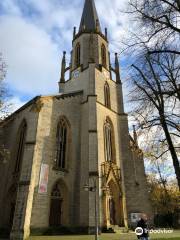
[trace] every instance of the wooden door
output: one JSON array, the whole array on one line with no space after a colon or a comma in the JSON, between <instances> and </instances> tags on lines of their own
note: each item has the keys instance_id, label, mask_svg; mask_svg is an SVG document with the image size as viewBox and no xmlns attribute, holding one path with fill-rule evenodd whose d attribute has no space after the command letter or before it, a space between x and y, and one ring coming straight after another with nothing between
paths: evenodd
<instances>
[{"instance_id":1,"label":"wooden door","mask_svg":"<svg viewBox=\"0 0 180 240\"><path fill-rule=\"evenodd\" d=\"M62 200L58 198L57 199L55 198L56 199L51 199L50 215L50 222L49 220L50 226L61 226L62 209Z\"/></svg>"},{"instance_id":2,"label":"wooden door","mask_svg":"<svg viewBox=\"0 0 180 240\"><path fill-rule=\"evenodd\" d=\"M111 225L116 225L116 220L115 215L116 211L115 207L115 203L114 199L110 199L109 202L110 216L110 221Z\"/></svg>"}]
</instances>

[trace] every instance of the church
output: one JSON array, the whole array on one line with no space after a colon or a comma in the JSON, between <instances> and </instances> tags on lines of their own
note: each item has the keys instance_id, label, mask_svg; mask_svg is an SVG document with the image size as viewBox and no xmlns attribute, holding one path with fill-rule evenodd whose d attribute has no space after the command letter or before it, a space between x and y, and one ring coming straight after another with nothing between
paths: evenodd
<instances>
[{"instance_id":1,"label":"church","mask_svg":"<svg viewBox=\"0 0 180 240\"><path fill-rule=\"evenodd\" d=\"M79 28L72 33L72 48L70 65L66 65L66 52L63 53L58 93L54 95L38 96L27 103L0 123L0 141L10 152L10 156L6 164L0 165L0 229L10 229L10 239L15 240L27 239L30 234L37 232L43 233L49 229L55 228L60 230L65 228L72 232L93 234L96 223L96 218L99 229L107 229L115 227L132 228L134 221L133 216L139 213L146 213L151 215L152 210L149 198L142 150L138 147L136 131L131 138L128 128L128 117L124 110L122 86L118 54L115 54L112 64L110 55L107 29L102 30L95 5L94 0L85 0L83 12Z\"/></svg>"}]
</instances>

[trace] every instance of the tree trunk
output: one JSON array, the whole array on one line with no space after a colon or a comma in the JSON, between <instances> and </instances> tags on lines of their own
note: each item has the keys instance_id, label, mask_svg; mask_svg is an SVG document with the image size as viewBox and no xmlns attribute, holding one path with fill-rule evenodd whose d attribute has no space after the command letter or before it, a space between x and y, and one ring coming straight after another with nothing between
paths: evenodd
<instances>
[{"instance_id":1,"label":"tree trunk","mask_svg":"<svg viewBox=\"0 0 180 240\"><path fill-rule=\"evenodd\" d=\"M161 118L161 122L166 138L169 148L170 153L173 161L173 165L174 167L177 180L179 189L180 191L180 167L176 151L173 144L168 128L166 122L162 113L160 113Z\"/></svg>"}]
</instances>

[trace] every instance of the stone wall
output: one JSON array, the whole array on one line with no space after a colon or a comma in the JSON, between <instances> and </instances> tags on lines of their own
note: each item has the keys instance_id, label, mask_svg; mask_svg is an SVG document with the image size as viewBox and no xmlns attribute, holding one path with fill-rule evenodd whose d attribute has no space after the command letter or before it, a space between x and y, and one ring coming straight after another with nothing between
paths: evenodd
<instances>
[{"instance_id":1,"label":"stone wall","mask_svg":"<svg viewBox=\"0 0 180 240\"><path fill-rule=\"evenodd\" d=\"M49 220L50 206L51 192L54 185L57 181L61 179L67 187L68 193L69 204L64 222L65 226L72 226L75 222L76 217L80 216L74 216L76 206L78 209L78 198L79 196L75 193L79 184L77 177L78 173L79 161L80 161L79 156L80 134L81 112L80 101L81 103L81 95L79 96L71 97L67 97L63 99L50 98L44 99L44 106L40 113L38 126L37 139L38 144L34 156L36 165L35 190L33 204L31 224L31 229L38 228L42 228L49 227ZM60 171L53 169L55 164L56 152L56 135L58 123L62 116L66 117L70 125L71 133L71 148L69 152L68 166L65 172ZM48 192L45 194L39 194L38 192L40 169L42 163L49 165L49 173Z\"/></svg>"},{"instance_id":2,"label":"stone wall","mask_svg":"<svg viewBox=\"0 0 180 240\"><path fill-rule=\"evenodd\" d=\"M14 216L13 227L14 231L18 230L23 231L24 227L24 217L29 214L26 212L27 198L29 191L30 182L31 178L32 163L34 151L34 147L36 143L36 132L38 117L38 113L36 109L36 103L32 101L32 104L30 104L25 108L20 111L18 111L7 119L3 124L4 139L4 143L6 147L10 152L10 158L7 163L0 167L1 174L1 180L0 178L2 188L1 189L1 208L0 227L5 228L10 228L10 217L11 205L13 201L16 205ZM27 124L27 131L24 150L21 168L20 175L14 172L15 169L16 155L15 153L17 148L17 137L20 125L25 120Z\"/></svg>"}]
</instances>

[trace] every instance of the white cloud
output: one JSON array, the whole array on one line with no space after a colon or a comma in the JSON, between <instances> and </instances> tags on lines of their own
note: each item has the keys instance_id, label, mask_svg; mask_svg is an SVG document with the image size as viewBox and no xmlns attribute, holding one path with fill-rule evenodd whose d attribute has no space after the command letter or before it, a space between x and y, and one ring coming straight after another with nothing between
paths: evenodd
<instances>
[{"instance_id":1,"label":"white cloud","mask_svg":"<svg viewBox=\"0 0 180 240\"><path fill-rule=\"evenodd\" d=\"M130 27L129 22L129 18L127 14L123 13L125 10L127 6L127 0L123 0L119 1L120 0L114 0L113 3L111 1L107 0L101 1L103 0L98 0L97 3L97 7L99 11L99 16L102 21L104 26L108 28L110 40L110 44L112 51L117 51L119 52L123 49L120 49L121 46L120 41L126 35Z\"/></svg>"},{"instance_id":2,"label":"white cloud","mask_svg":"<svg viewBox=\"0 0 180 240\"><path fill-rule=\"evenodd\" d=\"M17 17L10 17L2 16L0 19L1 28L0 31L0 36L1 42L0 49L3 53L8 65L8 78L7 78L9 86L16 91L29 94L34 95L41 93L43 94L49 92L56 91L57 87L56 82L58 81L59 71L58 64L60 60L58 54L58 46L53 42L48 34L34 25L28 22L21 18Z\"/></svg>"},{"instance_id":3,"label":"white cloud","mask_svg":"<svg viewBox=\"0 0 180 240\"><path fill-rule=\"evenodd\" d=\"M8 102L9 106L9 112L14 112L24 105L26 102L22 101L17 97L14 97L10 98Z\"/></svg>"}]
</instances>

